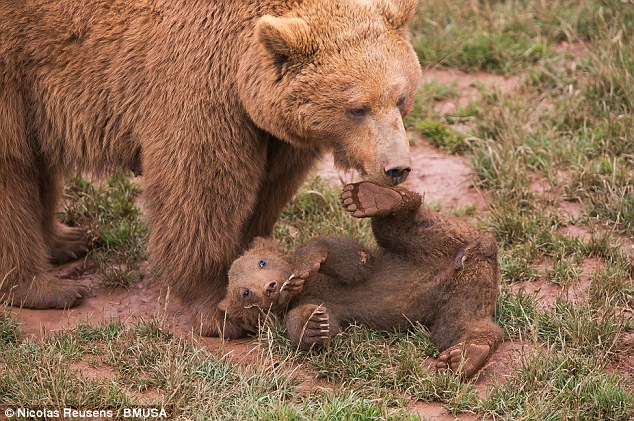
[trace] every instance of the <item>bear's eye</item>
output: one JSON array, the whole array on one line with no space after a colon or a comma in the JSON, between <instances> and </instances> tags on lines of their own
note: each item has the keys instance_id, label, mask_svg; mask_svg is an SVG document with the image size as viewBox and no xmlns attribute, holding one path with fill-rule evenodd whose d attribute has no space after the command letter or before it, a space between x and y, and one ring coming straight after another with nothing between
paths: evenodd
<instances>
[{"instance_id":1,"label":"bear's eye","mask_svg":"<svg viewBox=\"0 0 634 421\"><path fill-rule=\"evenodd\" d=\"M242 293L242 297L244 298L248 298L250 295L250 290L248 289L244 289Z\"/></svg>"},{"instance_id":2,"label":"bear's eye","mask_svg":"<svg viewBox=\"0 0 634 421\"><path fill-rule=\"evenodd\" d=\"M352 117L357 118L362 118L366 116L370 113L370 111L369 107L361 107L357 108L351 109L348 112Z\"/></svg>"},{"instance_id":3,"label":"bear's eye","mask_svg":"<svg viewBox=\"0 0 634 421\"><path fill-rule=\"evenodd\" d=\"M264 268L266 266L266 262L264 260L260 260L258 263L259 268Z\"/></svg>"}]
</instances>

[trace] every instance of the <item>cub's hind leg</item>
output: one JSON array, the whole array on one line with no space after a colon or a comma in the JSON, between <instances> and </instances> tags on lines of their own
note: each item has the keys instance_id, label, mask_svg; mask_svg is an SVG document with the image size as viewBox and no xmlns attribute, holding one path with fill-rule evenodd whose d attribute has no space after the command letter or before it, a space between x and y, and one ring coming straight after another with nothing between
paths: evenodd
<instances>
[{"instance_id":1,"label":"cub's hind leg","mask_svg":"<svg viewBox=\"0 0 634 421\"><path fill-rule=\"evenodd\" d=\"M465 328L465 334L458 343L444 350L438 358L437 369L442 372L449 370L462 374L464 377L469 378L476 374L485 364L502 341L503 336L502 329L489 318L469 323Z\"/></svg>"},{"instance_id":2,"label":"cub's hind leg","mask_svg":"<svg viewBox=\"0 0 634 421\"><path fill-rule=\"evenodd\" d=\"M441 302L438 307L439 311L438 318L431 330L433 340L441 350L437 367L440 371L449 370L462 373L466 377L471 377L483 366L502 341L503 337L502 329L495 323L493 319L498 293L499 280L497 258L497 243L487 235L483 235L460 250L451 262L452 268L447 268L452 274L441 284L444 288L441 294Z\"/></svg>"}]
</instances>

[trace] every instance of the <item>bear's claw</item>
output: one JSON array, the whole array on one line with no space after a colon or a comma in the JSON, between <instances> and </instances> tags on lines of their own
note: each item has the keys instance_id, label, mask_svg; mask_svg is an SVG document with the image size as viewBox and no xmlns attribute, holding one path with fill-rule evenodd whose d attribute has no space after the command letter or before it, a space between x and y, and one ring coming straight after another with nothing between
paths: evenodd
<instances>
[{"instance_id":1,"label":"bear's claw","mask_svg":"<svg viewBox=\"0 0 634 421\"><path fill-rule=\"evenodd\" d=\"M327 345L330 338L330 328L329 317L327 311L324 307L320 306L312 312L305 324L301 342L308 348L313 348L320 349Z\"/></svg>"},{"instance_id":2,"label":"bear's claw","mask_svg":"<svg viewBox=\"0 0 634 421\"><path fill-rule=\"evenodd\" d=\"M295 277L292 274L287 281L285 281L280 289L280 292L284 292L293 293L293 294L298 293L302 290L305 279L297 277Z\"/></svg>"}]
</instances>

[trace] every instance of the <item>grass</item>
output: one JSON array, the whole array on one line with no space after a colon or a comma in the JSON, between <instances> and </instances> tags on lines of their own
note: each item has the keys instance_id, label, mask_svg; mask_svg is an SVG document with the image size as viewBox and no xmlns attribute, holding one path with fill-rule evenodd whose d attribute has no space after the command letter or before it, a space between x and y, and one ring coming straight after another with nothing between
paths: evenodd
<instances>
[{"instance_id":1,"label":"grass","mask_svg":"<svg viewBox=\"0 0 634 421\"><path fill-rule=\"evenodd\" d=\"M423 67L451 67L474 73L485 71L519 77L518 88L503 95L497 88L475 82L480 97L446 115L434 108L443 101L458 99L461 93L456 84L428 83L419 89L413 111L404 123L443 150L464 155L472 167L476 182L487 198L488 212L478 213L473 205L452 211L459 216L478 217L479 225L496 236L500 246L501 290L495 316L508 341L520 348L505 372L479 393L475 385L448 374L437 374L427 367L426 358L438 355L423 327L417 326L408 333L383 333L356 326L342 333L325 353L300 352L289 343L280 320L270 320L254 341L259 345L246 363L191 339L175 336L162 319L125 324L116 320L96 325L80 321L74 329L34 338L20 336L19 317L8 310L0 313L0 402L6 406L102 408L116 412L131 405L164 407L172 417L184 419L418 419L411 406L414 401L439 401L452 413L464 412L506 420L627 420L634 417L634 374L623 369L620 358L627 352L625 338L632 335L634 259L629 245L634 237L634 30L634 6L620 0L488 1L429 1L420 2L412 24L412 40ZM138 265L145 259L145 225L136 201L141 189L121 173L103 184L79 177L68 186L62 220L88 229L93 248L87 262L95 261L103 282L113 287L130 286L142 275ZM321 179L308 183L289 204L275 228L275 236L290 249L316 235L350 235L371 246L373 240L368 222L351 218L339 207L339 191L328 188ZM541 299L531 291L541 285L561 294ZM306 378L318 377L325 388L302 386ZM454 123L466 126L466 135L451 128ZM576 239L568 233L573 228L583 234ZM563 209L574 208L574 215L564 214ZM563 50L564 40L574 48Z\"/></svg>"},{"instance_id":2,"label":"grass","mask_svg":"<svg viewBox=\"0 0 634 421\"><path fill-rule=\"evenodd\" d=\"M340 204L340 191L329 188L324 180L318 177L311 182L305 185L295 197L293 201L285 208L275 228L274 236L281 240L282 244L290 249L296 247L317 235L346 236L354 237L366 245L374 243L369 220L353 218L346 212Z\"/></svg>"},{"instance_id":3,"label":"grass","mask_svg":"<svg viewBox=\"0 0 634 421\"><path fill-rule=\"evenodd\" d=\"M0 377L0 400L5 407L50 408L97 408L110 411L118 418L122 417L124 408L141 407L163 408L171 418L196 419L303 419L307 413L314 420L339 419L385 419L404 420L413 419L401 410L389 408L383 403L362 398L351 392L316 392L303 396L295 394L298 381L294 366L279 366L264 354L256 356L257 363L246 365L234 362L228 356L210 351L194 341L172 336L160 319L130 325L125 325L117 321L91 325L80 322L74 329L49 335L37 340L22 339L17 346L0 348L0 354L6 366Z\"/></svg>"},{"instance_id":4,"label":"grass","mask_svg":"<svg viewBox=\"0 0 634 421\"><path fill-rule=\"evenodd\" d=\"M549 349L539 349L523 357L517 370L501 385L494 386L489 392L486 399L479 403L479 413L493 417L508 420L563 420L567 419L582 420L627 420L634 410L634 399L618 375L604 373L605 363L595 358L576 354L570 351L562 352Z\"/></svg>"},{"instance_id":5,"label":"grass","mask_svg":"<svg viewBox=\"0 0 634 421\"><path fill-rule=\"evenodd\" d=\"M463 136L449 128L439 120L425 119L417 123L414 127L414 129L423 135L436 147L447 149L448 151L453 153L463 151L466 147L465 141Z\"/></svg>"},{"instance_id":6,"label":"grass","mask_svg":"<svg viewBox=\"0 0 634 421\"><path fill-rule=\"evenodd\" d=\"M90 240L91 248L90 256L96 262L101 273L101 280L104 285L114 288L119 287L130 287L143 275L139 269L139 263L146 258L145 240L146 234L146 227L140 211L135 202L141 192L140 186L131 180L123 173L117 173L104 185L80 176L73 179L68 185L65 192L65 205L61 215L62 222L72 226L80 226L86 229Z\"/></svg>"}]
</instances>

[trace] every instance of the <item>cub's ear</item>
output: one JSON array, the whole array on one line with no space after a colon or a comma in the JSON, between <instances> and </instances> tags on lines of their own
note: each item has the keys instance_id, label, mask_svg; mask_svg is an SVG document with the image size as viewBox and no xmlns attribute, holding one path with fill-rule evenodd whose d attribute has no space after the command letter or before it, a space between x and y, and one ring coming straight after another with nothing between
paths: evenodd
<instances>
[{"instance_id":1,"label":"cub's ear","mask_svg":"<svg viewBox=\"0 0 634 421\"><path fill-rule=\"evenodd\" d=\"M260 18L256 24L255 32L257 39L260 43L272 56L277 65L283 64L290 56L297 55L309 55L314 54L316 47L309 27L305 20L300 18L288 17L276 17L269 15L265 15Z\"/></svg>"},{"instance_id":2,"label":"cub's ear","mask_svg":"<svg viewBox=\"0 0 634 421\"><path fill-rule=\"evenodd\" d=\"M400 32L404 35L406 34L406 27L408 22L415 12L417 4L417 0L379 0L376 4L379 9L386 19L389 25L394 29Z\"/></svg>"},{"instance_id":3,"label":"cub's ear","mask_svg":"<svg viewBox=\"0 0 634 421\"><path fill-rule=\"evenodd\" d=\"M257 237L253 239L253 240L248 249L250 250L261 249L269 252L272 251L276 251L282 254L286 254L286 250L284 250L277 240L272 237L264 238L266 237Z\"/></svg>"},{"instance_id":4,"label":"cub's ear","mask_svg":"<svg viewBox=\"0 0 634 421\"><path fill-rule=\"evenodd\" d=\"M218 308L220 311L227 312L227 310L230 304L230 302L228 298L224 298L223 301L222 299L218 305Z\"/></svg>"}]
</instances>

